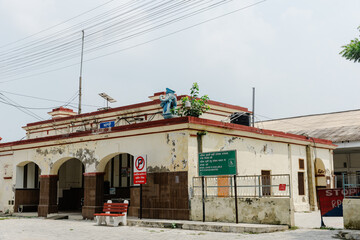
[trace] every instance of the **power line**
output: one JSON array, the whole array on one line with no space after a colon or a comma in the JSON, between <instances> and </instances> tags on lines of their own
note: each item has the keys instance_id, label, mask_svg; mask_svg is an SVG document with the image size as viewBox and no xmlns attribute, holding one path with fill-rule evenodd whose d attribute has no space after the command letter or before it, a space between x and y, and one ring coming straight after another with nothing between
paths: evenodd
<instances>
[{"instance_id":1,"label":"power line","mask_svg":"<svg viewBox=\"0 0 360 240\"><path fill-rule=\"evenodd\" d=\"M0 93L0 99L4 100L6 102L10 105L14 106L15 107L19 110L26 114L35 118L40 121L45 120L39 116L38 115L23 107L14 101L4 95L5 94Z\"/></svg>"},{"instance_id":2,"label":"power line","mask_svg":"<svg viewBox=\"0 0 360 240\"><path fill-rule=\"evenodd\" d=\"M84 61L85 62L91 61L100 58L107 56L127 50L147 44L161 39L175 34L181 32L198 26L206 23L235 13L257 5L262 3L266 1L267 0L264 0L239 8L235 10L204 21L198 23L190 26L161 36L132 46L115 51L111 53L101 55ZM17 80L26 78L43 74L67 68L78 65L79 64L72 64L70 65L69 65L39 73L28 76L25 76L8 80L2 81L0 83L15 81Z\"/></svg>"},{"instance_id":3,"label":"power line","mask_svg":"<svg viewBox=\"0 0 360 240\"><path fill-rule=\"evenodd\" d=\"M35 33L23 38L17 40L6 44L1 46L0 47L1 48L3 48L7 46L12 45L14 44L30 38L34 36L39 35L39 34L47 31L61 25L77 18L95 10L104 6L114 1L115 0L111 0L107 2L106 2L91 9L82 13L57 24L54 25L45 29Z\"/></svg>"},{"instance_id":4,"label":"power line","mask_svg":"<svg viewBox=\"0 0 360 240\"><path fill-rule=\"evenodd\" d=\"M78 92L76 92L75 96L70 98L68 101L64 101L56 100L52 99L44 98L33 96L22 94L16 93L0 90L0 94L3 93L5 93L13 95L25 97L30 98L41 100L52 102L62 103L62 105L60 106L69 105L72 101L72 99L77 97ZM96 105L82 104L85 106L91 107L95 107L98 108L103 106ZM72 107L74 107L73 105Z\"/></svg>"},{"instance_id":5,"label":"power line","mask_svg":"<svg viewBox=\"0 0 360 240\"><path fill-rule=\"evenodd\" d=\"M0 101L1 103L11 106L18 108L35 110L42 110L53 109L58 107L60 106L48 107L42 107L44 108L36 107L27 107L19 105L13 104L8 102Z\"/></svg>"},{"instance_id":6,"label":"power line","mask_svg":"<svg viewBox=\"0 0 360 240\"><path fill-rule=\"evenodd\" d=\"M99 50L105 47L108 47L119 42L127 40L137 36L167 25L172 23L189 17L200 13L206 11L210 9L229 2L233 0L226 0L228 1L223 0L223 1L215 3L209 6L207 6L203 8L192 12L175 19L172 19L169 21L156 26L149 29L146 29L140 32L138 32L132 35L103 44L87 50L87 52L91 52ZM45 65L53 64L57 64L59 60L64 61L65 61L78 55L78 53L75 54L62 56L64 57L60 58L56 59L58 60L50 61L50 62L46 59L39 58L34 60L39 60L40 62L44 62L46 61ZM17 68L14 69L5 71L5 73L9 72L10 71L10 74L16 71L18 74L18 70L24 68L24 64L22 65ZM33 60L31 60L30 66L36 64L37 62ZM61 51L57 51L62 53L63 55L63 50ZM25 65L27 67L30 65Z\"/></svg>"},{"instance_id":7,"label":"power line","mask_svg":"<svg viewBox=\"0 0 360 240\"><path fill-rule=\"evenodd\" d=\"M24 67L28 67L33 66L40 62L45 62L45 65L49 65L49 61L45 57L50 57L55 54L59 54L64 55L66 51L74 49L74 47L78 48L79 39L75 39L60 45L45 49L42 48L41 52L30 55L24 56L23 54L15 59L9 62L5 65L0 68L8 68L12 66L10 64L15 65L9 70L3 71L3 74L14 72L18 72L19 69L23 69ZM70 55L69 54L50 62L51 63L58 63L59 60L64 61L68 59L74 58L79 53L75 53ZM87 38L88 38L95 34L101 34L101 38L104 36L103 31L109 28L109 27L98 31L97 32L88 34ZM28 64L20 62L25 61L28 59ZM99 49L101 46L96 49L89 49L92 51ZM130 24L129 28L131 29L134 27ZM102 42L105 40L101 39L97 42ZM156 6L152 9L158 8L160 6ZM118 31L120 30L112 29L112 31ZM46 55L40 55L46 52ZM94 40L98 40L97 36ZM87 45L92 46L88 42ZM141 35L145 32L140 32ZM222 4L227 3L223 1ZM161 13L163 9L160 9ZM134 35L140 35L138 33ZM35 59L30 57L36 57ZM20 66L17 69L16 66ZM145 17L150 17L146 15ZM157 28L152 28L155 29ZM129 36L132 37L134 36ZM119 39L122 40L124 39Z\"/></svg>"}]
</instances>

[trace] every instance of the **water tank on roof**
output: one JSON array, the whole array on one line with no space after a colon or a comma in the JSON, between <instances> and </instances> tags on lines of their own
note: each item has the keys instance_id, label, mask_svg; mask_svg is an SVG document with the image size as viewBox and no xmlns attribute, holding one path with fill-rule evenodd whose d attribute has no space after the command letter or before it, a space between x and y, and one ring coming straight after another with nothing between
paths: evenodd
<instances>
[{"instance_id":1,"label":"water tank on roof","mask_svg":"<svg viewBox=\"0 0 360 240\"><path fill-rule=\"evenodd\" d=\"M231 114L230 118L230 122L236 124L244 125L246 126L250 126L250 113L240 112L236 112L232 114Z\"/></svg>"}]
</instances>

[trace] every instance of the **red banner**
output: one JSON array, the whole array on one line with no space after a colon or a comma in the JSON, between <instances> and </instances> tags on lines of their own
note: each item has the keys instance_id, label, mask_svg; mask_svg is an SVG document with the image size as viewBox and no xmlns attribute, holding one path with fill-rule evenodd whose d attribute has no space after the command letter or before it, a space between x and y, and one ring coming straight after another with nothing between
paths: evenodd
<instances>
[{"instance_id":1,"label":"red banner","mask_svg":"<svg viewBox=\"0 0 360 240\"><path fill-rule=\"evenodd\" d=\"M340 188L336 188L338 189L319 189L318 191L318 195L320 206L320 211L322 216L343 216L343 211L342 204L344 196L344 189ZM360 195L360 188L348 188L346 189L345 190L345 195L348 196L356 196Z\"/></svg>"}]
</instances>

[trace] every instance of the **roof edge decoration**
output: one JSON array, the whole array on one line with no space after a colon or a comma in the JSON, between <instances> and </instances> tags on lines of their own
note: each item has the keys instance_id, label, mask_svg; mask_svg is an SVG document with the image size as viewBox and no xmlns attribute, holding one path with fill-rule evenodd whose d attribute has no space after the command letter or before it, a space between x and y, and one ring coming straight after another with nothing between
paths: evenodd
<instances>
[{"instance_id":1,"label":"roof edge decoration","mask_svg":"<svg viewBox=\"0 0 360 240\"><path fill-rule=\"evenodd\" d=\"M180 117L178 118L166 119L140 123L119 126L111 128L111 132L115 132L135 130L150 128L159 127L182 124L193 124L206 126L213 127L223 128L231 130L235 130L262 135L275 137L284 138L306 142L313 144L322 144L331 146L330 148L336 146L329 140L308 137L301 135L292 134L278 131L261 129L247 126L230 123L228 123L212 120L193 117ZM72 138L80 137L89 136L93 135L92 130L87 130L89 131L78 132L62 135L56 135L31 139L17 141L5 143L0 143L0 148L16 146L17 145L22 145L57 140L62 140ZM187 128L190 130L192 128Z\"/></svg>"},{"instance_id":2,"label":"roof edge decoration","mask_svg":"<svg viewBox=\"0 0 360 240\"><path fill-rule=\"evenodd\" d=\"M155 93L157 98L151 101L150 101L134 104L103 110L86 113L70 116L63 117L59 118L36 122L30 123L29 123L23 128L44 124L52 123L60 121L64 121L74 119L89 117L96 115L104 114L109 113L133 109L150 106L153 105L158 105L159 109L161 109L160 105L160 101L157 95L163 92L158 92L160 93ZM209 100L208 103L210 105L227 108L238 111L246 112L251 113L247 108L234 105L220 102L212 100ZM186 95L182 95L177 97L178 102L182 97L188 96Z\"/></svg>"}]
</instances>

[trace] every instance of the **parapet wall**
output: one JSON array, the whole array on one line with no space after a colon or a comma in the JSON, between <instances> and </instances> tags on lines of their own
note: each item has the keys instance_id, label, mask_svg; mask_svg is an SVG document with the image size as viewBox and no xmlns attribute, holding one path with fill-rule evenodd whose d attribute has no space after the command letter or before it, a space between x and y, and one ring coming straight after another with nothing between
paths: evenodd
<instances>
[{"instance_id":1,"label":"parapet wall","mask_svg":"<svg viewBox=\"0 0 360 240\"><path fill-rule=\"evenodd\" d=\"M344 227L347 229L356 229L360 230L360 199L358 198L348 199L344 198L343 201L343 213Z\"/></svg>"},{"instance_id":2,"label":"parapet wall","mask_svg":"<svg viewBox=\"0 0 360 240\"><path fill-rule=\"evenodd\" d=\"M293 210L291 206L290 198L237 198L238 206L238 215L239 223L275 224L292 226L294 221ZM235 199L228 197L227 198L221 197L207 197L205 200L205 221L222 222L236 222ZM202 199L201 196L197 196L190 199L191 204L190 219L193 220L202 221L203 217Z\"/></svg>"}]
</instances>

